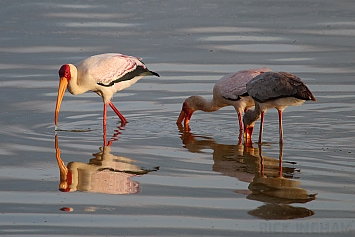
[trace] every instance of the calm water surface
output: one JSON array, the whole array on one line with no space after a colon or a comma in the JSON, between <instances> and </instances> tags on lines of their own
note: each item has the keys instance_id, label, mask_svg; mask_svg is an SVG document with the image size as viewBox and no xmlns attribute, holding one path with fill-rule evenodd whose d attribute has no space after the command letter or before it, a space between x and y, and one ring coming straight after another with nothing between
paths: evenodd
<instances>
[{"instance_id":1,"label":"calm water surface","mask_svg":"<svg viewBox=\"0 0 355 237\"><path fill-rule=\"evenodd\" d=\"M355 232L355 157L354 91L355 7L351 1L335 1L288 2L275 0L246 2L230 1L132 1L119 4L113 1L88 2L84 1L34 1L30 2L3 1L0 10L2 21L0 37L0 94L0 158L0 234L6 236L272 236L276 234L294 236L353 236ZM228 107L214 113L195 112L188 128L175 125L183 100L192 94L210 97L213 85L222 76L230 72L264 66L270 67L275 71L288 71L302 77L319 101L285 109L284 117L285 143L281 148L278 143L278 126L276 109L266 113L263 142L262 146L245 147L239 140L239 130L236 113ZM141 57L150 69L159 73L161 78L146 77L130 88L116 94L113 101L130 122L122 127L116 115L109 110L106 140L111 144L105 147L102 126L102 101L95 93L89 93L75 97L66 92L59 117L59 131L55 132L53 120L58 81L57 71L63 63L75 63L91 55L106 52L118 52ZM253 139L257 140L258 126Z\"/></svg>"}]
</instances>

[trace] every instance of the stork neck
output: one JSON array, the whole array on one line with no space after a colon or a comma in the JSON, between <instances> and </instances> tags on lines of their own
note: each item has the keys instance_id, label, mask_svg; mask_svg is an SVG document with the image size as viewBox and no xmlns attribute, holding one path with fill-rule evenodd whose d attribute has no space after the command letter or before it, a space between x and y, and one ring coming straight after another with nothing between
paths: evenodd
<instances>
[{"instance_id":1,"label":"stork neck","mask_svg":"<svg viewBox=\"0 0 355 237\"><path fill-rule=\"evenodd\" d=\"M76 95L85 93L88 89L84 86L80 84L78 83L80 83L78 79L78 73L77 69L74 65L70 64L69 63L71 74L71 78L69 81L68 86L68 90L71 94Z\"/></svg>"},{"instance_id":2,"label":"stork neck","mask_svg":"<svg viewBox=\"0 0 355 237\"><path fill-rule=\"evenodd\" d=\"M215 101L212 99L207 100L207 99L204 98L199 96L195 103L197 109L206 112L213 112L219 109L221 107L216 106Z\"/></svg>"},{"instance_id":3,"label":"stork neck","mask_svg":"<svg viewBox=\"0 0 355 237\"><path fill-rule=\"evenodd\" d=\"M244 114L243 123L244 121L244 126L253 126L256 121L260 119L262 110L261 110L260 106L258 102L255 102L255 106L254 110L249 110Z\"/></svg>"}]
</instances>

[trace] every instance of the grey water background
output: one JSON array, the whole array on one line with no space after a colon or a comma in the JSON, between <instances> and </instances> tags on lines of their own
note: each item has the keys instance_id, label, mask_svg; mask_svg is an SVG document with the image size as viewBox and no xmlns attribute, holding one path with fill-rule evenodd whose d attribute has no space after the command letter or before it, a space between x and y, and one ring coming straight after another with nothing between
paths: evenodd
<instances>
[{"instance_id":1,"label":"grey water background","mask_svg":"<svg viewBox=\"0 0 355 237\"><path fill-rule=\"evenodd\" d=\"M0 158L0 235L5 236L270 236L278 235L299 236L353 236L355 232L355 180L354 137L355 5L351 0L285 1L277 0L259 1L153 1L1 1L0 64ZM60 179L55 150L54 112L58 81L57 71L62 64L75 63L89 56L107 52L118 52L143 58L149 69L160 73L160 78L146 77L131 87L116 94L113 102L130 123L121 128L117 116L109 109L107 133L109 140L116 130L117 138L110 147L112 154L142 169L160 169L146 174L129 177L138 187L135 193L122 195L90 191L59 192L58 188ZM249 150L238 144L238 129L237 116L233 109L226 107L214 113L196 112L192 118L189 132L175 125L184 98L195 94L210 97L214 82L231 71L268 66L275 71L289 71L303 79L318 99L317 103L309 102L300 107L288 107L284 114L284 130L285 142L283 149L284 180L296 185L304 192L316 195L314 200L298 201L296 193L293 199L276 199L251 192L251 185L258 175L259 149L275 170L279 154L277 112L271 109L266 115L262 147ZM59 117L59 129L87 132L57 132L58 143L63 161L88 164L103 144L102 121L102 100L95 93L73 96L66 92ZM258 124L253 139L257 140Z\"/></svg>"}]
</instances>

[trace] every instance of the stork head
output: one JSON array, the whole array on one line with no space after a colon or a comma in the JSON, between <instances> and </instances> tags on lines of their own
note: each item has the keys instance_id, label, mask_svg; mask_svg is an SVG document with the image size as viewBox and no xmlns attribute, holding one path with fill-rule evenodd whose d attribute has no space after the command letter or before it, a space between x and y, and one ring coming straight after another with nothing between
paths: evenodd
<instances>
[{"instance_id":1,"label":"stork head","mask_svg":"<svg viewBox=\"0 0 355 237\"><path fill-rule=\"evenodd\" d=\"M183 121L185 126L188 125L193 113L197 110L198 110L195 105L196 103L195 96L191 96L184 101L180 114L176 123L180 125Z\"/></svg>"},{"instance_id":2,"label":"stork head","mask_svg":"<svg viewBox=\"0 0 355 237\"><path fill-rule=\"evenodd\" d=\"M252 146L252 134L254 129L255 121L259 119L258 118L254 118L254 114L252 110L247 110L249 111L246 111L243 117L244 131L244 142L247 147Z\"/></svg>"},{"instance_id":3,"label":"stork head","mask_svg":"<svg viewBox=\"0 0 355 237\"><path fill-rule=\"evenodd\" d=\"M64 65L62 65L58 72L59 74L59 79L60 77L59 83L57 99L55 113L55 125L57 125L58 120L58 116L62 100L68 84L72 77L72 70L71 70L74 66L75 65L66 64Z\"/></svg>"},{"instance_id":4,"label":"stork head","mask_svg":"<svg viewBox=\"0 0 355 237\"><path fill-rule=\"evenodd\" d=\"M254 127L255 126L244 126L244 142L247 147L248 147L252 145L252 135Z\"/></svg>"},{"instance_id":5,"label":"stork head","mask_svg":"<svg viewBox=\"0 0 355 237\"><path fill-rule=\"evenodd\" d=\"M70 192L71 190L70 188L67 180L61 180L59 186L59 190L62 192Z\"/></svg>"}]
</instances>

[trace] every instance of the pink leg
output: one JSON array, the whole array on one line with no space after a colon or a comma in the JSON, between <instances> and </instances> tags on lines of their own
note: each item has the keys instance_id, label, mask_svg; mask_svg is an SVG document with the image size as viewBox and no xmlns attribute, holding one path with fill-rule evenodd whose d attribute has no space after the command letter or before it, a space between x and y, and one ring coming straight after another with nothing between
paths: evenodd
<instances>
[{"instance_id":1,"label":"pink leg","mask_svg":"<svg viewBox=\"0 0 355 237\"><path fill-rule=\"evenodd\" d=\"M283 134L282 119L282 111L280 110L278 110L279 118L279 140L280 138L279 143L282 144L283 142Z\"/></svg>"},{"instance_id":2,"label":"pink leg","mask_svg":"<svg viewBox=\"0 0 355 237\"><path fill-rule=\"evenodd\" d=\"M121 121L123 124L127 123L127 120L126 119L119 111L110 100L109 106L110 104L110 106L113 110L118 116L121 120Z\"/></svg>"},{"instance_id":3,"label":"pink leg","mask_svg":"<svg viewBox=\"0 0 355 237\"><path fill-rule=\"evenodd\" d=\"M282 163L283 153L283 144L280 144L279 147L279 177L283 177L283 173L282 175L283 169Z\"/></svg>"},{"instance_id":4,"label":"pink leg","mask_svg":"<svg viewBox=\"0 0 355 237\"><path fill-rule=\"evenodd\" d=\"M103 134L104 146L106 146L106 119L107 109L107 105L108 104L104 103L104 107L103 118Z\"/></svg>"},{"instance_id":5,"label":"pink leg","mask_svg":"<svg viewBox=\"0 0 355 237\"><path fill-rule=\"evenodd\" d=\"M106 146L111 146L114 141L118 140L118 135L121 134L120 130L118 129L113 131L115 131L115 132L112 137L107 143Z\"/></svg>"},{"instance_id":6,"label":"pink leg","mask_svg":"<svg viewBox=\"0 0 355 237\"><path fill-rule=\"evenodd\" d=\"M260 161L260 173L261 177L264 177L265 175L265 167L264 160L262 154L262 148L260 143L258 146Z\"/></svg>"},{"instance_id":7,"label":"pink leg","mask_svg":"<svg viewBox=\"0 0 355 237\"><path fill-rule=\"evenodd\" d=\"M239 132L238 141L238 145L241 145L242 143L243 130L240 130Z\"/></svg>"},{"instance_id":8,"label":"pink leg","mask_svg":"<svg viewBox=\"0 0 355 237\"><path fill-rule=\"evenodd\" d=\"M259 144L263 143L262 142L262 134L263 130L264 116L264 112L265 111L261 112L261 120L260 124L259 139Z\"/></svg>"},{"instance_id":9,"label":"pink leg","mask_svg":"<svg viewBox=\"0 0 355 237\"><path fill-rule=\"evenodd\" d=\"M103 118L103 126L106 127L106 122L107 108L107 104L104 103Z\"/></svg>"},{"instance_id":10,"label":"pink leg","mask_svg":"<svg viewBox=\"0 0 355 237\"><path fill-rule=\"evenodd\" d=\"M104 142L103 146L107 146L107 137L106 126L104 126L103 131L103 144Z\"/></svg>"},{"instance_id":11,"label":"pink leg","mask_svg":"<svg viewBox=\"0 0 355 237\"><path fill-rule=\"evenodd\" d=\"M240 131L244 130L243 129L242 116L242 114L240 112L237 112L238 116Z\"/></svg>"}]
</instances>

